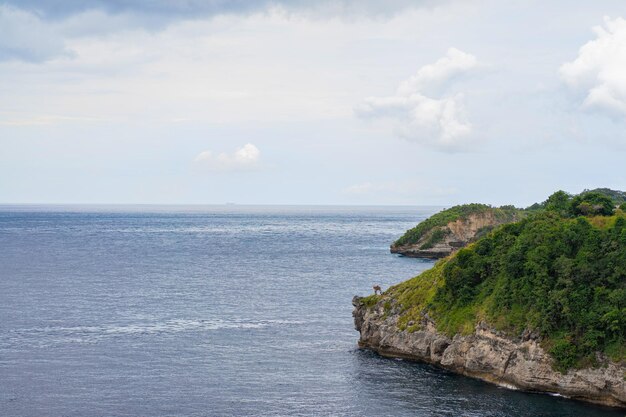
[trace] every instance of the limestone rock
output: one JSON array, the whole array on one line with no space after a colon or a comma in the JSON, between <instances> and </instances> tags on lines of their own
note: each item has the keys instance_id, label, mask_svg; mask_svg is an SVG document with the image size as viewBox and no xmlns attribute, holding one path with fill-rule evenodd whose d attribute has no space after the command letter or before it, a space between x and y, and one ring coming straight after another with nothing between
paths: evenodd
<instances>
[{"instance_id":1,"label":"limestone rock","mask_svg":"<svg viewBox=\"0 0 626 417\"><path fill-rule=\"evenodd\" d=\"M391 253L397 253L408 257L427 258L437 259L445 257L473 241L480 232L514 220L515 218L509 219L497 217L491 210L481 213L472 214L464 218L449 223L445 226L436 228L425 234L417 243L399 246L392 245L390 248ZM430 238L435 229L440 229L446 231L442 240L427 248L426 243Z\"/></svg>"},{"instance_id":2,"label":"limestone rock","mask_svg":"<svg viewBox=\"0 0 626 417\"><path fill-rule=\"evenodd\" d=\"M479 323L472 334L466 336L456 335L452 338L437 332L433 321L425 316L419 330L412 332L400 331L397 326L398 314L385 314L382 303L369 307L363 304L358 296L352 300L355 307L353 312L355 327L360 333L359 347L373 350L384 356L398 357L430 363L458 373L507 387L538 392L555 393L568 397L599 404L626 408L626 365L600 357L602 365L596 368L572 369L563 374L553 369L551 356L541 348L537 335L526 331L519 340L513 340L497 333L484 323Z\"/></svg>"}]
</instances>

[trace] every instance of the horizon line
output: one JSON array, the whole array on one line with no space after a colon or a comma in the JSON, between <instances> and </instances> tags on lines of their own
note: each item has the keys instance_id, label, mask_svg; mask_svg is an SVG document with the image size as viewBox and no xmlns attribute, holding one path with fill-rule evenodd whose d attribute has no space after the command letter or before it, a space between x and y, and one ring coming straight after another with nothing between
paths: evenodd
<instances>
[{"instance_id":1,"label":"horizon line","mask_svg":"<svg viewBox=\"0 0 626 417\"><path fill-rule=\"evenodd\" d=\"M331 203L229 203L136 203L78 203L74 202L70 203L14 203L0 202L0 207L35 206L155 206L188 207L192 206L199 207L205 207L209 206L216 207L274 207L278 206L289 207L440 207L457 204L458 203L442 204L353 204Z\"/></svg>"}]
</instances>

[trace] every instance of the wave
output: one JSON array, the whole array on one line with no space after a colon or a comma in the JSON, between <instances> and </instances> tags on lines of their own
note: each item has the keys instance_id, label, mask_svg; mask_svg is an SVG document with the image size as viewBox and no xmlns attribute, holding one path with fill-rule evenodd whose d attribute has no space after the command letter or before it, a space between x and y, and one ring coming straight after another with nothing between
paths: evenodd
<instances>
[{"instance_id":1,"label":"wave","mask_svg":"<svg viewBox=\"0 0 626 417\"><path fill-rule=\"evenodd\" d=\"M254 320L236 319L232 320L214 319L171 319L162 321L118 324L87 325L69 326L48 326L16 329L10 330L1 338L3 347L9 347L26 343L41 347L62 343L92 343L107 338L116 337L150 335L165 335L183 332L202 331L260 329L268 327L303 324L306 322L291 320Z\"/></svg>"}]
</instances>

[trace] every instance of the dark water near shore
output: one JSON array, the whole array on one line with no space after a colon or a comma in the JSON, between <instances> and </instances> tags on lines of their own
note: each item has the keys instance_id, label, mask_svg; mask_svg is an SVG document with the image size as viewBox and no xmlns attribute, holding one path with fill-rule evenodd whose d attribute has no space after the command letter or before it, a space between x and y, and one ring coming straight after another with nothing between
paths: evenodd
<instances>
[{"instance_id":1,"label":"dark water near shore","mask_svg":"<svg viewBox=\"0 0 626 417\"><path fill-rule=\"evenodd\" d=\"M437 210L430 208L317 208L295 207L256 208L236 207L178 208L131 207L121 208L0 207L0 416L182 416L333 416L624 416L624 412L584 404L555 397L506 390L420 364L382 358L372 353L356 349L358 334L353 328L351 299L354 294L369 294L373 283L387 286L413 276L431 266L431 262L397 257L388 253L388 244L401 233Z\"/></svg>"}]
</instances>

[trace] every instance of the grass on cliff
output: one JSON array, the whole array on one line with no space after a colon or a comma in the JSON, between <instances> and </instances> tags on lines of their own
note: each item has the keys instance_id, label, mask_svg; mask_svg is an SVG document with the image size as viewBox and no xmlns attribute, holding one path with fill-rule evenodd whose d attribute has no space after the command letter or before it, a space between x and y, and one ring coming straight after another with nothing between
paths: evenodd
<instances>
[{"instance_id":1,"label":"grass on cliff","mask_svg":"<svg viewBox=\"0 0 626 417\"><path fill-rule=\"evenodd\" d=\"M368 307L372 307L377 304L377 302L381 299L381 295L373 294L368 296L360 298L360 302L364 305Z\"/></svg>"},{"instance_id":2,"label":"grass on cliff","mask_svg":"<svg viewBox=\"0 0 626 417\"><path fill-rule=\"evenodd\" d=\"M401 312L401 316L398 323L399 329L412 331L418 329L421 318L421 314L426 311L438 289L443 285L443 279L442 272L445 260L437 262L434 267L413 278L403 282L388 289L385 293L385 297L392 299L397 303Z\"/></svg>"},{"instance_id":3,"label":"grass on cliff","mask_svg":"<svg viewBox=\"0 0 626 417\"><path fill-rule=\"evenodd\" d=\"M442 241L451 231L447 228L440 228L432 231L426 242L420 246L421 250L429 249L433 247L438 243Z\"/></svg>"},{"instance_id":4,"label":"grass on cliff","mask_svg":"<svg viewBox=\"0 0 626 417\"><path fill-rule=\"evenodd\" d=\"M471 203L473 204L458 205L442 211L421 222L416 226L408 231L393 244L395 246L402 246L416 243L433 229L439 227L445 226L449 223L461 219L465 219L471 215L485 213L491 210L496 218L504 220L513 220L520 211L512 206L505 206L497 208L484 204ZM431 247L446 236L443 229L435 238L429 240L425 245Z\"/></svg>"},{"instance_id":5,"label":"grass on cliff","mask_svg":"<svg viewBox=\"0 0 626 417\"><path fill-rule=\"evenodd\" d=\"M399 329L412 331L417 329L423 313L427 313L435 320L438 330L450 335L471 333L479 321L484 320L495 328L512 336L518 336L527 328L542 335L543 345L555 360L555 367L562 371L574 367L595 365L595 351L603 352L615 361L626 361L626 214L618 209L612 216L564 217L555 212L545 211L536 213L516 223L504 225L456 254L437 263L435 267L414 278L390 288L384 295L385 302L396 302L400 312Z\"/></svg>"}]
</instances>

